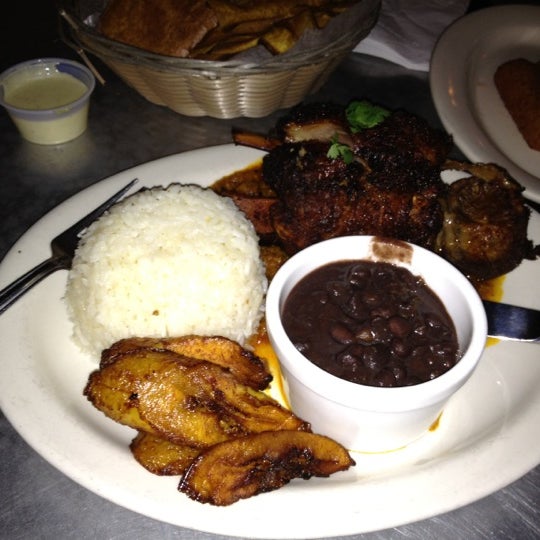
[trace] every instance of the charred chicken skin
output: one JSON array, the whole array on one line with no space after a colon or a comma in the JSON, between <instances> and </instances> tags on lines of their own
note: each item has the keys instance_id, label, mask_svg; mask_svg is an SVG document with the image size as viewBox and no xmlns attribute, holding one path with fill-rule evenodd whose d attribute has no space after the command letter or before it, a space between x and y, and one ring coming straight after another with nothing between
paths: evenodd
<instances>
[{"instance_id":1,"label":"charred chicken skin","mask_svg":"<svg viewBox=\"0 0 540 540\"><path fill-rule=\"evenodd\" d=\"M372 170L382 174L387 169L393 170L402 169L409 170L418 166L438 168L445 162L452 148L452 140L445 132L431 128L426 121L413 114L401 110L397 110L388 116L383 122L372 128L360 130L354 134L352 143L354 154L363 158L370 166Z\"/></svg>"},{"instance_id":2,"label":"charred chicken skin","mask_svg":"<svg viewBox=\"0 0 540 540\"><path fill-rule=\"evenodd\" d=\"M268 223L273 228L282 247L289 255L323 239L352 234L369 234L395 237L433 249L443 222L443 212L439 200L446 188L440 177L439 166L446 158L451 146L451 137L431 128L424 120L403 111L398 111L387 118L378 126L358 132L351 130L344 107L330 103L311 103L294 108L278 121L273 134L260 140L260 147L270 152L263 158L262 179L275 192L277 200L268 204L263 237L268 238ZM259 198L256 208L252 197L232 197L256 224L262 224ZM329 149L336 143L347 146L353 155L351 160L329 158ZM256 145L257 139L235 133L235 141L239 144Z\"/></svg>"},{"instance_id":3,"label":"charred chicken skin","mask_svg":"<svg viewBox=\"0 0 540 540\"><path fill-rule=\"evenodd\" d=\"M277 234L286 252L291 254L316 242L333 237L354 234L370 234L395 237L428 247L432 247L442 224L442 210L438 199L444 187L436 171L426 165L419 174L418 169L386 170L384 175L373 175L362 161L355 160L351 163L327 157L329 143L320 140L282 144L265 157L263 163L263 178L277 192L278 201L271 209L271 218Z\"/></svg>"},{"instance_id":4,"label":"charred chicken skin","mask_svg":"<svg viewBox=\"0 0 540 540\"><path fill-rule=\"evenodd\" d=\"M263 160L263 179L276 193L279 202L270 208L271 221L285 250L291 254L311 244L331 237L352 234L369 234L394 237L432 249L443 222L442 208L439 201L446 188L440 177L439 166L446 158L451 147L451 139L445 134L432 128L423 120L404 111L396 111L374 127L358 131L351 130L344 107L334 104L320 104L315 103L297 107L276 123L276 136L283 143L274 147ZM336 143L348 146L353 157L349 160L329 157L330 147Z\"/></svg>"}]
</instances>

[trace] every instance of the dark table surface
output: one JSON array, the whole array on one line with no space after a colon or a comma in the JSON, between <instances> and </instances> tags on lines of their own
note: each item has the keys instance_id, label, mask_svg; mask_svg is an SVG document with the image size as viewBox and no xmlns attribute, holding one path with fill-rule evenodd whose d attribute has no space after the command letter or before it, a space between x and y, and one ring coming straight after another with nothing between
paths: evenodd
<instances>
[{"instance_id":1,"label":"dark table surface","mask_svg":"<svg viewBox=\"0 0 540 540\"><path fill-rule=\"evenodd\" d=\"M231 142L231 128L240 127L264 131L273 125L279 113L260 119L221 120L185 117L147 102L122 82L98 61L97 65L108 81L104 88L98 85L92 97L88 131L75 141L59 146L38 146L22 140L4 111L0 111L0 259L31 225L61 202L88 186L115 173L151 160L192 149ZM107 501L75 483L50 465L24 441L0 412L0 537L9 539L88 538L183 538L197 540L225 537L176 527L139 515ZM412 538L417 539L525 539L540 538L540 466L512 484L478 501L443 515L392 529L349 537L366 540ZM441 126L430 95L427 74L409 70L375 58L351 54L312 100L328 99L344 103L353 98L366 95L389 107L404 107L424 117L434 126ZM57 34L54 5L46 2L20 2L8 8L8 15L0 21L4 45L0 53L0 71L20 61L45 56L60 56L78 60L74 52L62 43ZM474 2L472 8L484 7L494 2Z\"/></svg>"}]
</instances>

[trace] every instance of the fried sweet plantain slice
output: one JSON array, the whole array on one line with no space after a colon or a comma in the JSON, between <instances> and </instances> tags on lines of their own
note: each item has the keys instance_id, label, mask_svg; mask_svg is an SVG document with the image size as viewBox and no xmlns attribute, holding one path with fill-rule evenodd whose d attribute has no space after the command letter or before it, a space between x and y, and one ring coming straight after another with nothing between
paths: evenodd
<instances>
[{"instance_id":1,"label":"fried sweet plantain slice","mask_svg":"<svg viewBox=\"0 0 540 540\"><path fill-rule=\"evenodd\" d=\"M295 478L307 479L313 476L326 477L333 473L347 469L355 464L346 449L338 443L328 437L312 433L293 431L280 431L274 433L266 432L233 439L216 445L202 452L193 462L181 480L178 489L196 501L221 506L229 505L239 500L280 488Z\"/></svg>"},{"instance_id":2,"label":"fried sweet plantain slice","mask_svg":"<svg viewBox=\"0 0 540 540\"><path fill-rule=\"evenodd\" d=\"M112 362L119 356L142 349L167 350L196 359L208 361L226 368L242 383L258 390L265 389L272 380L272 376L263 360L230 339L219 336L207 336L189 335L189 336L165 338L136 337L120 340L102 353L100 366L103 367Z\"/></svg>"},{"instance_id":3,"label":"fried sweet plantain slice","mask_svg":"<svg viewBox=\"0 0 540 540\"><path fill-rule=\"evenodd\" d=\"M93 405L115 421L166 439L177 444L183 444L203 448L230 438L256 432L289 429L309 430L310 426L266 394L239 383L231 373L218 365L188 357L166 350L139 349L133 352L118 356L116 360L90 374L84 393Z\"/></svg>"},{"instance_id":4,"label":"fried sweet plantain slice","mask_svg":"<svg viewBox=\"0 0 540 540\"><path fill-rule=\"evenodd\" d=\"M140 431L130 444L130 449L137 462L149 471L154 474L162 476L180 476L184 474L195 458L199 455L201 450L191 446L175 444L167 440L145 432Z\"/></svg>"}]
</instances>

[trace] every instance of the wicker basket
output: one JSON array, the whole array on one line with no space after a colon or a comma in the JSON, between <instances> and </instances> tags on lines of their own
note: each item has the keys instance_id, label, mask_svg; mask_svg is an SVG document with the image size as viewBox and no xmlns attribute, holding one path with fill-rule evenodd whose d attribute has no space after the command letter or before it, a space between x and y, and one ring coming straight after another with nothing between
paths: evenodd
<instances>
[{"instance_id":1,"label":"wicker basket","mask_svg":"<svg viewBox=\"0 0 540 540\"><path fill-rule=\"evenodd\" d=\"M341 61L370 31L377 19L381 0L360 0L362 16L352 29L325 47L275 57L258 64L229 61L218 62L168 57L154 54L110 40L99 34L88 21L103 8L103 0L62 0L59 7L62 18L63 39L82 54L83 59L87 59L85 52L91 53L100 59L125 81L150 102L167 107L178 113L189 116L208 116L217 118L256 117L265 116L279 109L291 107L302 101L305 96L318 90Z\"/></svg>"}]
</instances>

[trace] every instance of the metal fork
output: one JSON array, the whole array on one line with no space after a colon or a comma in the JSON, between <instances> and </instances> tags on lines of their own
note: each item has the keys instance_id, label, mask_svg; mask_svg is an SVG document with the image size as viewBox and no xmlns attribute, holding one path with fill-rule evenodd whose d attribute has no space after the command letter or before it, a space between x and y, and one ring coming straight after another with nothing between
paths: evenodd
<instances>
[{"instance_id":1,"label":"metal fork","mask_svg":"<svg viewBox=\"0 0 540 540\"><path fill-rule=\"evenodd\" d=\"M37 265L0 291L0 315L2 313L35 285L55 271L63 269L70 269L75 252L81 233L126 193L138 180L134 179L93 211L53 239L50 245L52 254L50 258Z\"/></svg>"}]
</instances>

